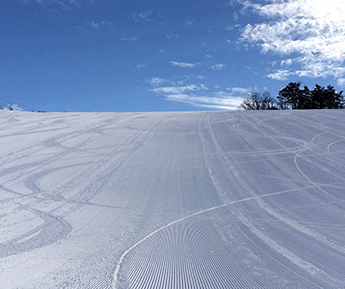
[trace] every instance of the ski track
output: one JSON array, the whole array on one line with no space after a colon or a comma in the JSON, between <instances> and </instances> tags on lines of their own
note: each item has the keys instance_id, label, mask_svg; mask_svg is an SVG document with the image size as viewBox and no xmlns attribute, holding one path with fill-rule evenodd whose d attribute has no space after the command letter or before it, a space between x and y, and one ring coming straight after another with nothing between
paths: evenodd
<instances>
[{"instance_id":1,"label":"ski track","mask_svg":"<svg viewBox=\"0 0 345 289\"><path fill-rule=\"evenodd\" d=\"M345 289L345 247L344 146L345 134L342 128L345 118L343 111L320 111L238 112L164 113L54 113L42 114L18 112L0 112L0 287L28 289L36 288L163 289L274 289L278 288L295 289Z\"/></svg>"},{"instance_id":2,"label":"ski track","mask_svg":"<svg viewBox=\"0 0 345 289\"><path fill-rule=\"evenodd\" d=\"M116 289L123 288L119 283L119 273L123 262L127 255L141 244L158 233L176 224L187 220L199 215L232 205L239 204L245 202L251 201L274 196L293 192L298 191L302 189L309 188L315 188L315 183L312 186L301 188L277 192L269 194L265 194L258 196L250 197L213 207L196 212L173 221L157 229L149 234L127 249L120 257L115 270L114 275L113 284L113 288ZM179 279L181 283L180 285L169 286L167 285L161 286L158 284L154 284L148 288L194 288L196 285L201 286L205 285L205 283L193 282L189 280L182 280L187 276L184 276ZM302 276L293 271L287 267L278 260L274 259L278 264L307 282L316 288L323 288ZM251 288L244 284L233 284L228 288ZM139 285L135 285L136 281L132 281L134 282L133 288L141 288L142 284L147 284L146 280L140 282L137 281ZM209 284L204 288L221 288L214 284ZM240 230L243 235L252 243L251 239ZM137 274L134 278L140 279L142 277ZM147 277L145 270L143 270L142 275ZM201 276L196 276L196 281L198 278L202 279ZM300 259L299 262L302 263L307 263ZM254 286L259 286L258 288L262 288L260 286L254 283ZM188 276L188 278L194 278L194 276ZM150 280L153 284L156 281ZM295 260L298 255L294 255ZM271 286L266 286L263 288L268 288ZM312 267L312 264L305 264L308 265ZM207 276L206 272L203 276ZM344 281L341 285L345 285ZM325 265L320 264L321 267ZM337 275L339 273L333 272ZM188 281L192 283L188 284ZM277 246L277 243L274 244ZM254 244L256 247L258 246Z\"/></svg>"},{"instance_id":3,"label":"ski track","mask_svg":"<svg viewBox=\"0 0 345 289\"><path fill-rule=\"evenodd\" d=\"M194 213L181 218L171 222L159 228L140 240L132 246L125 251L121 256L118 262L118 264L115 270L114 277L114 288L117 288L116 285L120 268L123 261L127 254L137 247L142 243L154 235L163 230L173 225L193 217L201 214L221 208L226 206L229 204L223 204L218 206L217 206L203 210Z\"/></svg>"}]
</instances>

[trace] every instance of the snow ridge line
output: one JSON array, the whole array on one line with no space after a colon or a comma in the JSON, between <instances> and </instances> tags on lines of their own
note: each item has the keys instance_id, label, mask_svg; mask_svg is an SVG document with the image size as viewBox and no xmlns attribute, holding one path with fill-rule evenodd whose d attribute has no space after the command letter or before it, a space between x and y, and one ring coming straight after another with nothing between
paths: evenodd
<instances>
[{"instance_id":1,"label":"snow ridge line","mask_svg":"<svg viewBox=\"0 0 345 289\"><path fill-rule=\"evenodd\" d=\"M118 277L121 265L124 259L128 253L137 247L152 236L161 231L175 224L195 216L214 210L230 205L227 203L225 204L224 204L199 211L196 212L181 218L171 222L159 228L148 235L130 247L121 255L115 270L114 272L113 281L113 289L117 289L118 287L117 288Z\"/></svg>"}]
</instances>

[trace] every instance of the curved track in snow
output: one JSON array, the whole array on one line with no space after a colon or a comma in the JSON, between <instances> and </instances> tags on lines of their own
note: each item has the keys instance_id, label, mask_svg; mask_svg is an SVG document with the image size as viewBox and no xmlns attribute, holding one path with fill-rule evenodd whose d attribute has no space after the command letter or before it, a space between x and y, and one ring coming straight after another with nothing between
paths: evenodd
<instances>
[{"instance_id":1,"label":"curved track in snow","mask_svg":"<svg viewBox=\"0 0 345 289\"><path fill-rule=\"evenodd\" d=\"M221 288L251 289L256 288L345 288L345 147L345 112L341 110L323 111L156 113L50 113L0 112L0 273L1 287L8 288L101 288L125 289L160 288L164 289Z\"/></svg>"}]
</instances>

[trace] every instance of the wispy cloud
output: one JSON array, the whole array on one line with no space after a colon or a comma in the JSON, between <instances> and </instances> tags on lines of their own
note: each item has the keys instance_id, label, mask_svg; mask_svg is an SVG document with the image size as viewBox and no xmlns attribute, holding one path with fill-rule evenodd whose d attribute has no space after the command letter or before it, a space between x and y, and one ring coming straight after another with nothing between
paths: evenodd
<instances>
[{"instance_id":1,"label":"wispy cloud","mask_svg":"<svg viewBox=\"0 0 345 289\"><path fill-rule=\"evenodd\" d=\"M224 110L233 110L238 109L238 108L243 100L243 98L241 97L235 97L231 96L222 98L222 97L197 96L193 96L185 94L173 94L167 96L167 99L171 101L180 102L186 103L195 106L209 109Z\"/></svg>"},{"instance_id":2,"label":"wispy cloud","mask_svg":"<svg viewBox=\"0 0 345 289\"><path fill-rule=\"evenodd\" d=\"M184 84L184 81L171 82L165 79L159 78L152 78L146 81L155 87L149 90L163 97L169 101L180 102L195 106L209 109L228 110L237 109L244 98L244 97L248 95L249 90L244 88L237 87L229 88L224 91L219 90L215 91L211 91L205 84L199 83L194 83Z\"/></svg>"},{"instance_id":3,"label":"wispy cloud","mask_svg":"<svg viewBox=\"0 0 345 289\"><path fill-rule=\"evenodd\" d=\"M223 70L227 68L227 65L225 64L214 64L216 65L212 65L211 68L211 69L216 71L217 70Z\"/></svg>"},{"instance_id":4,"label":"wispy cloud","mask_svg":"<svg viewBox=\"0 0 345 289\"><path fill-rule=\"evenodd\" d=\"M180 39L180 36L179 35L174 33L171 33L165 36L167 37L165 38L170 39Z\"/></svg>"},{"instance_id":5,"label":"wispy cloud","mask_svg":"<svg viewBox=\"0 0 345 289\"><path fill-rule=\"evenodd\" d=\"M140 63L138 64L137 64L135 68L138 69L142 69L147 67L149 65L145 63Z\"/></svg>"},{"instance_id":6,"label":"wispy cloud","mask_svg":"<svg viewBox=\"0 0 345 289\"><path fill-rule=\"evenodd\" d=\"M187 74L189 75L185 75L186 79L199 80L205 79L206 77L207 76L201 75L196 75L190 74L192 75Z\"/></svg>"},{"instance_id":7,"label":"wispy cloud","mask_svg":"<svg viewBox=\"0 0 345 289\"><path fill-rule=\"evenodd\" d=\"M168 80L162 78L156 77L152 77L154 78L150 78L145 81L150 84L152 86L160 86L169 82Z\"/></svg>"},{"instance_id":8,"label":"wispy cloud","mask_svg":"<svg viewBox=\"0 0 345 289\"><path fill-rule=\"evenodd\" d=\"M170 61L170 64L174 66L177 66L183 68L192 68L198 65L197 63L192 63L182 62Z\"/></svg>"},{"instance_id":9,"label":"wispy cloud","mask_svg":"<svg viewBox=\"0 0 345 289\"><path fill-rule=\"evenodd\" d=\"M229 95L229 91L231 95L237 95L243 97L248 95L248 93L252 90L249 88L235 87L231 87L226 89L228 91L227 95L228 93Z\"/></svg>"},{"instance_id":10,"label":"wispy cloud","mask_svg":"<svg viewBox=\"0 0 345 289\"><path fill-rule=\"evenodd\" d=\"M340 86L345 86L345 78L340 78L337 80L337 84Z\"/></svg>"},{"instance_id":11,"label":"wispy cloud","mask_svg":"<svg viewBox=\"0 0 345 289\"><path fill-rule=\"evenodd\" d=\"M95 29L100 29L102 27L106 26L110 26L114 25L114 23L107 21L102 21L98 22L92 21L89 23L87 23L87 25Z\"/></svg>"},{"instance_id":12,"label":"wispy cloud","mask_svg":"<svg viewBox=\"0 0 345 289\"><path fill-rule=\"evenodd\" d=\"M281 69L279 70L277 70L267 75L267 77L268 77L275 80L288 80L288 77L293 74L295 74L289 71L290 70Z\"/></svg>"},{"instance_id":13,"label":"wispy cloud","mask_svg":"<svg viewBox=\"0 0 345 289\"><path fill-rule=\"evenodd\" d=\"M179 86L172 86L160 87L152 89L152 91L159 94L170 95L178 95L182 94L186 92L194 92L196 91L207 90L207 88L205 85L201 84L187 84L189 85Z\"/></svg>"},{"instance_id":14,"label":"wispy cloud","mask_svg":"<svg viewBox=\"0 0 345 289\"><path fill-rule=\"evenodd\" d=\"M43 5L55 5L60 7L64 9L72 9L73 7L77 7L81 6L81 2L78 0L23 0L20 2L25 3L37 3Z\"/></svg>"},{"instance_id":15,"label":"wispy cloud","mask_svg":"<svg viewBox=\"0 0 345 289\"><path fill-rule=\"evenodd\" d=\"M135 21L140 22L148 22L153 21L153 11L149 10L148 11L136 13L132 13L132 17Z\"/></svg>"},{"instance_id":16,"label":"wispy cloud","mask_svg":"<svg viewBox=\"0 0 345 289\"><path fill-rule=\"evenodd\" d=\"M128 42L137 42L138 40L138 38L134 36L132 37L122 37L118 39L119 41Z\"/></svg>"},{"instance_id":17,"label":"wispy cloud","mask_svg":"<svg viewBox=\"0 0 345 289\"><path fill-rule=\"evenodd\" d=\"M293 55L297 56L290 60L297 64L299 68L294 67L287 70L269 74L268 76L272 78L278 79L289 74L294 74L299 76L316 77L323 77L332 76L339 79L344 78L345 72L344 62L345 60L345 51L344 47L345 39L345 6L343 0L289 0L283 1L279 0L268 0L263 4L258 4L257 1L249 0L251 1L241 1L245 7L264 17L266 17L267 21L255 24L248 24L243 31L242 35L242 39L251 43L259 45L264 53L273 52L283 56Z\"/></svg>"},{"instance_id":18,"label":"wispy cloud","mask_svg":"<svg viewBox=\"0 0 345 289\"><path fill-rule=\"evenodd\" d=\"M289 66L293 64L293 60L291 59L285 59L281 61L281 65L283 66L286 65L284 66Z\"/></svg>"}]
</instances>

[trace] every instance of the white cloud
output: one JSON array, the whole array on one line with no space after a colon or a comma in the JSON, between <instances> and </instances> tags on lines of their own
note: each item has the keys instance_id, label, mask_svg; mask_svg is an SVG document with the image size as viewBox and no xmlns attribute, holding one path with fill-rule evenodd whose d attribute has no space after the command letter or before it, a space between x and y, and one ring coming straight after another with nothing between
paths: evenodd
<instances>
[{"instance_id":1,"label":"white cloud","mask_svg":"<svg viewBox=\"0 0 345 289\"><path fill-rule=\"evenodd\" d=\"M145 12L133 13L132 12L132 17L135 21L140 22L149 22L153 20L152 18L153 14L153 11L149 10Z\"/></svg>"},{"instance_id":2,"label":"white cloud","mask_svg":"<svg viewBox=\"0 0 345 289\"><path fill-rule=\"evenodd\" d=\"M153 86L158 86L162 85L169 82L168 81L168 80L162 78L156 77L152 77L154 78L147 79L146 82Z\"/></svg>"},{"instance_id":3,"label":"white cloud","mask_svg":"<svg viewBox=\"0 0 345 289\"><path fill-rule=\"evenodd\" d=\"M81 5L80 1L76 0L22 0L23 3L37 3L43 5L56 5L61 7L62 8L66 9L70 9L73 7L77 7L81 6Z\"/></svg>"},{"instance_id":4,"label":"white cloud","mask_svg":"<svg viewBox=\"0 0 345 289\"><path fill-rule=\"evenodd\" d=\"M134 42L138 41L138 38L134 36L132 37L122 37L118 39L119 41L128 42Z\"/></svg>"},{"instance_id":5,"label":"white cloud","mask_svg":"<svg viewBox=\"0 0 345 289\"><path fill-rule=\"evenodd\" d=\"M171 33L165 36L167 37L165 38L170 39L180 39L180 36L177 34Z\"/></svg>"},{"instance_id":6,"label":"white cloud","mask_svg":"<svg viewBox=\"0 0 345 289\"><path fill-rule=\"evenodd\" d=\"M248 24L242 32L242 39L260 45L263 52L273 52L282 55L290 55L295 54L298 56L293 60L300 65L300 69L290 72L300 76L317 77L323 77L332 76L336 78L342 78L345 74L345 70L343 66L345 59L345 6L343 0L272 0L265 1L265 4L259 4L252 0L244 2L245 7L252 10L256 13L267 18L266 22L255 24Z\"/></svg>"},{"instance_id":7,"label":"white cloud","mask_svg":"<svg viewBox=\"0 0 345 289\"><path fill-rule=\"evenodd\" d=\"M180 86L172 86L160 87L152 89L155 93L169 95L177 95L182 94L186 92L191 92L203 90L207 90L207 88L205 85L201 84L188 84L190 85Z\"/></svg>"},{"instance_id":8,"label":"white cloud","mask_svg":"<svg viewBox=\"0 0 345 289\"><path fill-rule=\"evenodd\" d=\"M236 10L233 14L233 19L237 22L239 18L239 16Z\"/></svg>"},{"instance_id":9,"label":"white cloud","mask_svg":"<svg viewBox=\"0 0 345 289\"><path fill-rule=\"evenodd\" d=\"M285 66L289 66L293 64L293 60L291 59L284 59L286 60L282 60L281 63L282 67L284 64Z\"/></svg>"},{"instance_id":10,"label":"white cloud","mask_svg":"<svg viewBox=\"0 0 345 289\"><path fill-rule=\"evenodd\" d=\"M210 91L210 89L203 84L183 84L185 81L169 82L168 80L159 78L153 78L146 81L156 88L150 90L170 101L181 102L191 105L210 109L227 110L237 109L245 96L247 96L249 91L248 89L236 87L227 89L227 91ZM169 85L165 86L160 86L168 83Z\"/></svg>"},{"instance_id":11,"label":"white cloud","mask_svg":"<svg viewBox=\"0 0 345 289\"><path fill-rule=\"evenodd\" d=\"M267 75L267 77L268 77L275 80L288 80L288 77L293 74L295 74L287 70L285 70L281 69L283 70L278 70L274 72Z\"/></svg>"},{"instance_id":12,"label":"white cloud","mask_svg":"<svg viewBox=\"0 0 345 289\"><path fill-rule=\"evenodd\" d=\"M79 1L75 0L23 0L23 2L30 2L43 3L41 4L45 3L49 4L56 3L75 4L79 3Z\"/></svg>"},{"instance_id":13,"label":"white cloud","mask_svg":"<svg viewBox=\"0 0 345 289\"><path fill-rule=\"evenodd\" d=\"M145 68L149 65L148 64L140 63L136 65L136 69L140 69Z\"/></svg>"},{"instance_id":14,"label":"white cloud","mask_svg":"<svg viewBox=\"0 0 345 289\"><path fill-rule=\"evenodd\" d=\"M201 80L207 78L203 75L186 75L184 76L188 79L194 79Z\"/></svg>"},{"instance_id":15,"label":"white cloud","mask_svg":"<svg viewBox=\"0 0 345 289\"><path fill-rule=\"evenodd\" d=\"M227 65L226 67L226 64L216 64L210 67L212 68L210 69L215 70L222 70L226 69Z\"/></svg>"},{"instance_id":16,"label":"white cloud","mask_svg":"<svg viewBox=\"0 0 345 289\"><path fill-rule=\"evenodd\" d=\"M345 86L345 78L339 78L337 82L338 85L341 86Z\"/></svg>"},{"instance_id":17,"label":"white cloud","mask_svg":"<svg viewBox=\"0 0 345 289\"><path fill-rule=\"evenodd\" d=\"M91 21L91 22L87 24L89 26L95 29L99 29L104 26L108 26L115 25L111 22L107 21L94 22L96 21Z\"/></svg>"},{"instance_id":18,"label":"white cloud","mask_svg":"<svg viewBox=\"0 0 345 289\"><path fill-rule=\"evenodd\" d=\"M170 61L170 65L171 64L174 66L176 66L184 68L192 68L198 65L198 64L193 63L179 62L174 61Z\"/></svg>"},{"instance_id":19,"label":"white cloud","mask_svg":"<svg viewBox=\"0 0 345 289\"><path fill-rule=\"evenodd\" d=\"M243 99L242 97L235 97L231 96L222 98L217 97L201 96L193 96L185 94L172 94L167 96L167 99L171 101L181 102L189 104L194 106L206 108L210 109L223 110L234 110L238 108Z\"/></svg>"},{"instance_id":20,"label":"white cloud","mask_svg":"<svg viewBox=\"0 0 345 289\"><path fill-rule=\"evenodd\" d=\"M236 95L247 96L248 94L251 90L250 88L234 87L230 87L232 88L227 88L226 90L231 92L231 95Z\"/></svg>"}]
</instances>

